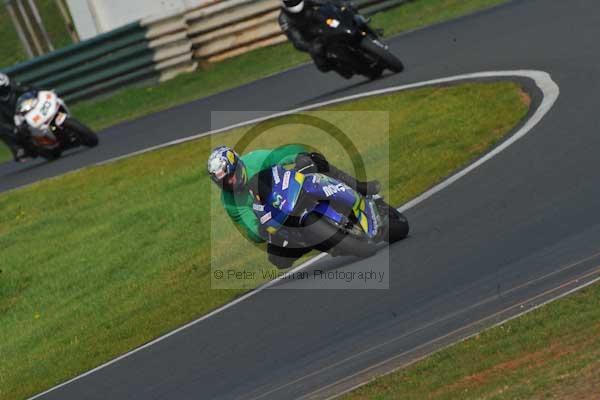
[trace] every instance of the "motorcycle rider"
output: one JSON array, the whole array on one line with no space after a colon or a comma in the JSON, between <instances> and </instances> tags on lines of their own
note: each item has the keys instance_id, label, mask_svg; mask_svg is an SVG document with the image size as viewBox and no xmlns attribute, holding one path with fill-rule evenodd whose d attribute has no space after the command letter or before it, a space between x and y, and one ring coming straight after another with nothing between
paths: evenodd
<instances>
[{"instance_id":1,"label":"motorcycle rider","mask_svg":"<svg viewBox=\"0 0 600 400\"><path fill-rule=\"evenodd\" d=\"M18 162L23 162L31 155L27 148L28 146L27 136L28 132L26 126L17 127L14 121L14 117L16 110L16 104L19 97L33 88L23 86L12 80L6 74L0 73L0 139L5 142L13 154L14 160Z\"/></svg>"},{"instance_id":2,"label":"motorcycle rider","mask_svg":"<svg viewBox=\"0 0 600 400\"><path fill-rule=\"evenodd\" d=\"M380 190L380 185L378 181L361 182L330 164L321 153L309 152L303 145L286 145L272 150L265 149L253 151L241 157L231 148L224 146L217 147L211 154L208 160L208 172L211 178L222 190L221 201L227 213L232 220L242 231L246 238L256 243L264 243L267 234L262 231L261 224L253 210L254 198L259 195L261 174L270 173L272 166L279 165L295 164L295 168L303 173L317 172L326 174L331 177L340 180L364 195L371 194L377 194ZM312 249L288 248L268 243L267 248L269 261L279 268L285 269L291 267L295 261Z\"/></svg>"},{"instance_id":3,"label":"motorcycle rider","mask_svg":"<svg viewBox=\"0 0 600 400\"><path fill-rule=\"evenodd\" d=\"M350 3L343 0L282 0L281 12L279 18L279 24L282 30L297 50L309 53L318 69L322 72L327 72L332 69L332 65L328 60L325 51L324 44L312 29L317 18L316 9L326 2L332 2L340 7L347 7L353 9ZM348 79L354 74L344 71L339 71L341 75Z\"/></svg>"}]
</instances>

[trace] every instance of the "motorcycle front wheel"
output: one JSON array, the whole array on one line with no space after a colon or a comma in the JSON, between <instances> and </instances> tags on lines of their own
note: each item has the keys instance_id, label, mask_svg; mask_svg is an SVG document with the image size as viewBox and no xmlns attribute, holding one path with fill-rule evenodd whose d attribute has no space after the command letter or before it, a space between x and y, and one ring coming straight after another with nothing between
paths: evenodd
<instances>
[{"instance_id":1,"label":"motorcycle front wheel","mask_svg":"<svg viewBox=\"0 0 600 400\"><path fill-rule=\"evenodd\" d=\"M360 43L361 48L368 53L373 56L380 60L380 62L393 72L398 73L402 72L404 70L404 66L402 62L393 54L388 50L376 44L371 37L365 37Z\"/></svg>"},{"instance_id":2,"label":"motorcycle front wheel","mask_svg":"<svg viewBox=\"0 0 600 400\"><path fill-rule=\"evenodd\" d=\"M63 123L63 128L75 134L79 139L82 144L87 147L95 147L99 144L99 140L97 135L88 127L77 120L73 118L69 118Z\"/></svg>"},{"instance_id":3,"label":"motorcycle front wheel","mask_svg":"<svg viewBox=\"0 0 600 400\"><path fill-rule=\"evenodd\" d=\"M388 215L388 225L387 230L384 235L384 240L389 243L394 243L404 239L409 235L410 227L407 218L400 212L386 203L382 201L378 203L378 209L381 215Z\"/></svg>"},{"instance_id":4,"label":"motorcycle front wheel","mask_svg":"<svg viewBox=\"0 0 600 400\"><path fill-rule=\"evenodd\" d=\"M336 255L353 255L362 258L372 256L376 251L376 246L372 243L360 238L342 231L324 218L316 214L311 214L306 217L304 224L304 232L303 236L309 240L313 248L328 253L335 252Z\"/></svg>"}]
</instances>

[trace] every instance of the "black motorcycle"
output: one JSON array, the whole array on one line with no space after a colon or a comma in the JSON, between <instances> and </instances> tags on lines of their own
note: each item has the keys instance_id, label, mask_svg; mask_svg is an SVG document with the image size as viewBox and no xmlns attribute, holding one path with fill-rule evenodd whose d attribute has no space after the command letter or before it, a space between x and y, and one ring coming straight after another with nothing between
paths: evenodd
<instances>
[{"instance_id":1,"label":"black motorcycle","mask_svg":"<svg viewBox=\"0 0 600 400\"><path fill-rule=\"evenodd\" d=\"M369 27L368 20L347 6L339 6L329 3L319 6L317 11L318 19L314 34L324 43L327 58L332 64L335 71L347 78L355 74L363 75L371 79L378 79L387 68L396 74L404 71L404 65L395 55L390 52L388 46L381 41L379 33Z\"/></svg>"}]
</instances>

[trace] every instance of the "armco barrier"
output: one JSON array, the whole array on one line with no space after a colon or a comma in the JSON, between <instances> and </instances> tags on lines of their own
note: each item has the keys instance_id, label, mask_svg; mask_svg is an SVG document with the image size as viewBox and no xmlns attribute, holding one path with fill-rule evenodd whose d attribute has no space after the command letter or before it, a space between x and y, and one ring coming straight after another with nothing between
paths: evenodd
<instances>
[{"instance_id":1,"label":"armco barrier","mask_svg":"<svg viewBox=\"0 0 600 400\"><path fill-rule=\"evenodd\" d=\"M186 26L180 22L170 23L164 20L154 21L150 20L143 23L137 22L74 45L53 52L24 63L2 70L19 82L45 88L52 88L69 101L92 97L98 94L113 90L125 85L147 80L165 80L183 71L193 71L197 65L192 59L191 44L187 37Z\"/></svg>"},{"instance_id":2,"label":"armco barrier","mask_svg":"<svg viewBox=\"0 0 600 400\"><path fill-rule=\"evenodd\" d=\"M188 26L188 35L192 41L194 52L194 59L215 62L258 48L282 42L286 40L279 27L277 20L279 13L279 0L227 0L187 12L182 16ZM411 0L358 0L352 3L364 14L368 16L400 5Z\"/></svg>"},{"instance_id":3,"label":"armco barrier","mask_svg":"<svg viewBox=\"0 0 600 400\"><path fill-rule=\"evenodd\" d=\"M93 38L3 70L19 82L46 88L52 88L69 101L73 101L91 97L142 81L161 81L173 78L179 73L196 70L198 62L217 62L258 48L280 43L286 40L277 23L280 4L279 0L206 0L201 6L172 15L145 19ZM357 0L353 3L363 14L370 15L402 4L410 0Z\"/></svg>"}]
</instances>

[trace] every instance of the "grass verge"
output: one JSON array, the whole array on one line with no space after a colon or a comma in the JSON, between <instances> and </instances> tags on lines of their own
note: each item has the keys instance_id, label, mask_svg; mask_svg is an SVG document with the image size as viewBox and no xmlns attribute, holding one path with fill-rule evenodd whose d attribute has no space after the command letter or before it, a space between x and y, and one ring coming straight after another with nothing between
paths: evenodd
<instances>
[{"instance_id":1,"label":"grass verge","mask_svg":"<svg viewBox=\"0 0 600 400\"><path fill-rule=\"evenodd\" d=\"M27 57L24 49L18 37L14 26L6 7L3 3L0 7L0 37L3 39L0 42L0 68L7 67L20 62L26 61ZM53 0L35 0L45 27L50 37L53 46L57 49L72 44L72 40L66 27L66 24Z\"/></svg>"},{"instance_id":2,"label":"grass verge","mask_svg":"<svg viewBox=\"0 0 600 400\"><path fill-rule=\"evenodd\" d=\"M116 124L208 96L267 76L308 61L308 56L295 50L289 43L261 49L209 66L197 73L183 74L174 79L156 86L141 88L128 88L109 97L80 103L71 107L74 114L94 129L100 130ZM425 26L450 19L502 3L507 0L416 0L405 5L376 15L373 19L373 26L385 29L388 35ZM9 159L9 153L0 149L0 161ZM42 8L44 2L39 2Z\"/></svg>"},{"instance_id":3,"label":"grass verge","mask_svg":"<svg viewBox=\"0 0 600 400\"><path fill-rule=\"evenodd\" d=\"M597 399L600 385L600 285L596 284L579 292L491 330L435 354L405 369L381 378L343 397L344 400L440 399L555 399L559 400L580 399Z\"/></svg>"},{"instance_id":4,"label":"grass verge","mask_svg":"<svg viewBox=\"0 0 600 400\"><path fill-rule=\"evenodd\" d=\"M7 9L3 2L0 6L0 36L3 40L0 40L0 68L9 66L18 62L25 61L27 57L18 37L14 26L7 10Z\"/></svg>"},{"instance_id":5,"label":"grass verge","mask_svg":"<svg viewBox=\"0 0 600 400\"><path fill-rule=\"evenodd\" d=\"M23 398L50 387L154 338L239 296L246 290L211 290L211 261L228 259L234 268L268 268L264 251L242 240L218 203L218 195L203 170L208 155L215 142L234 145L244 132L240 129L153 152L100 167L89 168L0 196L0 247L2 251L0 284L0 398L8 400ZM399 204L419 194L496 143L526 115L529 105L518 84L503 83L477 83L441 88L428 88L371 98L326 108L330 118L360 150L370 177L389 176L383 182L386 194L392 203ZM320 130L293 124L267 132L251 148L274 147L290 141L317 145L332 162L343 167L348 165L333 141L328 142ZM371 132L386 131L385 118L372 118L362 110L389 111L389 135L365 134L364 126L369 126ZM389 163L380 157L382 149L395 155ZM212 242L208 234L213 227Z\"/></svg>"},{"instance_id":6,"label":"grass verge","mask_svg":"<svg viewBox=\"0 0 600 400\"><path fill-rule=\"evenodd\" d=\"M52 43L55 49L59 49L66 46L73 44L73 41L67 28L67 24L58 7L55 0L35 0L43 22Z\"/></svg>"},{"instance_id":7,"label":"grass verge","mask_svg":"<svg viewBox=\"0 0 600 400\"><path fill-rule=\"evenodd\" d=\"M8 147L6 146L2 143L0 143L0 162L13 159L12 158L12 155Z\"/></svg>"}]
</instances>

